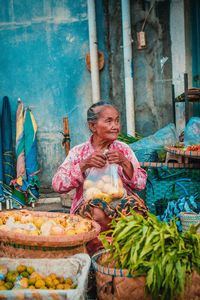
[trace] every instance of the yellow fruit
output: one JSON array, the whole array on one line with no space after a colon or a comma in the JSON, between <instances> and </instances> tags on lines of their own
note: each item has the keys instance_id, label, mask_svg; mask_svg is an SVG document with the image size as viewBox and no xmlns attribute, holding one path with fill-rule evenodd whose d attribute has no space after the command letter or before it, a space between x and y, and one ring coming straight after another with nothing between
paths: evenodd
<instances>
[{"instance_id":1,"label":"yellow fruit","mask_svg":"<svg viewBox=\"0 0 200 300\"><path fill-rule=\"evenodd\" d=\"M108 194L104 193L101 193L97 195L96 198L102 199L104 201L108 203L109 203L113 200L112 199Z\"/></svg>"},{"instance_id":2,"label":"yellow fruit","mask_svg":"<svg viewBox=\"0 0 200 300\"><path fill-rule=\"evenodd\" d=\"M30 286L35 285L36 279L37 278L29 278L28 282Z\"/></svg>"},{"instance_id":3,"label":"yellow fruit","mask_svg":"<svg viewBox=\"0 0 200 300\"><path fill-rule=\"evenodd\" d=\"M43 289L47 290L48 288L45 286L43 286L39 289Z\"/></svg>"},{"instance_id":4,"label":"yellow fruit","mask_svg":"<svg viewBox=\"0 0 200 300\"><path fill-rule=\"evenodd\" d=\"M0 280L0 286L3 286L5 282L6 281Z\"/></svg>"},{"instance_id":5,"label":"yellow fruit","mask_svg":"<svg viewBox=\"0 0 200 300\"><path fill-rule=\"evenodd\" d=\"M27 271L30 275L35 271L33 267L29 266L28 268L27 266Z\"/></svg>"},{"instance_id":6,"label":"yellow fruit","mask_svg":"<svg viewBox=\"0 0 200 300\"><path fill-rule=\"evenodd\" d=\"M45 286L45 284L44 280L40 279L38 280L36 280L35 285L36 288L39 289Z\"/></svg>"},{"instance_id":7,"label":"yellow fruit","mask_svg":"<svg viewBox=\"0 0 200 300\"><path fill-rule=\"evenodd\" d=\"M73 283L72 279L70 278L66 278L65 283L65 284L72 285Z\"/></svg>"},{"instance_id":8,"label":"yellow fruit","mask_svg":"<svg viewBox=\"0 0 200 300\"><path fill-rule=\"evenodd\" d=\"M3 284L1 287L0 285L0 290L7 290L7 289Z\"/></svg>"},{"instance_id":9,"label":"yellow fruit","mask_svg":"<svg viewBox=\"0 0 200 300\"><path fill-rule=\"evenodd\" d=\"M52 279L50 277L46 277L45 281L45 285L48 287L53 287L54 284L53 283Z\"/></svg>"},{"instance_id":10,"label":"yellow fruit","mask_svg":"<svg viewBox=\"0 0 200 300\"><path fill-rule=\"evenodd\" d=\"M49 276L52 280L55 279L57 278L55 277L57 277L55 273L51 273Z\"/></svg>"},{"instance_id":11,"label":"yellow fruit","mask_svg":"<svg viewBox=\"0 0 200 300\"><path fill-rule=\"evenodd\" d=\"M64 283L65 280L63 276L61 276L57 277L57 278L61 284Z\"/></svg>"},{"instance_id":12,"label":"yellow fruit","mask_svg":"<svg viewBox=\"0 0 200 300\"><path fill-rule=\"evenodd\" d=\"M53 279L53 283L56 287L59 283L58 279Z\"/></svg>"},{"instance_id":13,"label":"yellow fruit","mask_svg":"<svg viewBox=\"0 0 200 300\"><path fill-rule=\"evenodd\" d=\"M64 289L64 286L66 285L62 284L58 284L56 287L56 289Z\"/></svg>"},{"instance_id":14,"label":"yellow fruit","mask_svg":"<svg viewBox=\"0 0 200 300\"><path fill-rule=\"evenodd\" d=\"M43 279L43 277L40 273L36 272L33 272L30 276L30 278Z\"/></svg>"},{"instance_id":15,"label":"yellow fruit","mask_svg":"<svg viewBox=\"0 0 200 300\"><path fill-rule=\"evenodd\" d=\"M28 278L24 278L20 279L20 288L24 289L28 288Z\"/></svg>"},{"instance_id":16,"label":"yellow fruit","mask_svg":"<svg viewBox=\"0 0 200 300\"><path fill-rule=\"evenodd\" d=\"M71 289L71 285L67 284L64 284L64 289L67 290Z\"/></svg>"},{"instance_id":17,"label":"yellow fruit","mask_svg":"<svg viewBox=\"0 0 200 300\"><path fill-rule=\"evenodd\" d=\"M24 265L20 265L18 266L17 266L16 270L20 273L24 272L25 270L26 272L27 267Z\"/></svg>"},{"instance_id":18,"label":"yellow fruit","mask_svg":"<svg viewBox=\"0 0 200 300\"><path fill-rule=\"evenodd\" d=\"M33 222L38 229L40 229L42 225L46 220L45 218L41 217L36 217L38 218L34 218Z\"/></svg>"},{"instance_id":19,"label":"yellow fruit","mask_svg":"<svg viewBox=\"0 0 200 300\"><path fill-rule=\"evenodd\" d=\"M30 284L29 289L36 289L35 286L31 285Z\"/></svg>"},{"instance_id":20,"label":"yellow fruit","mask_svg":"<svg viewBox=\"0 0 200 300\"><path fill-rule=\"evenodd\" d=\"M0 265L0 271L1 277L2 275L5 276L7 274L8 270L6 266L4 265Z\"/></svg>"}]
</instances>

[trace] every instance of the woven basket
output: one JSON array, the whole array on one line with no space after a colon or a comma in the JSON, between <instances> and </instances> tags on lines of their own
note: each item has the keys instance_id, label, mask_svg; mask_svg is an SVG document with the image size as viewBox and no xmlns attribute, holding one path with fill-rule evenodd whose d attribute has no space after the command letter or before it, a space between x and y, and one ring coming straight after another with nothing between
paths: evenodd
<instances>
[{"instance_id":1,"label":"woven basket","mask_svg":"<svg viewBox=\"0 0 200 300\"><path fill-rule=\"evenodd\" d=\"M19 258L63 258L71 256L75 254L82 253L87 253L87 251L85 243L84 244L70 247L47 247L27 246L14 243L0 242L0 257Z\"/></svg>"},{"instance_id":2,"label":"woven basket","mask_svg":"<svg viewBox=\"0 0 200 300\"><path fill-rule=\"evenodd\" d=\"M182 231L187 231L189 228L191 224L197 225L200 224L200 214L193 213L189 213L183 212L180 214L180 218L182 226ZM198 229L198 233L200 233L200 229Z\"/></svg>"},{"instance_id":3,"label":"woven basket","mask_svg":"<svg viewBox=\"0 0 200 300\"><path fill-rule=\"evenodd\" d=\"M58 235L54 236L36 236L26 235L9 231L6 232L0 228L0 256L27 258L27 257L34 258L38 257L39 258L47 257L56 258L61 258L75 254L80 253L87 253L85 244L89 241L97 237L100 231L100 226L96 222L92 221L92 229L88 232L77 234L73 236ZM49 218L66 217L66 214L61 213L49 212L44 212L21 210L16 213L25 214L31 214L40 217L44 216ZM0 212L0 218L8 214L8 212ZM80 217L76 215L71 215L69 216L78 220ZM12 210L11 214L14 212Z\"/></svg>"},{"instance_id":4,"label":"woven basket","mask_svg":"<svg viewBox=\"0 0 200 300\"><path fill-rule=\"evenodd\" d=\"M108 252L105 252L105 250L101 250L95 254L92 258L92 264L95 270L97 291L98 299L101 300L128 300L132 299L137 300L151 300L150 296L145 294L145 276L136 277L132 277L129 273L127 269L117 269L114 267L114 263L108 266L101 261L103 260L105 261L108 256Z\"/></svg>"},{"instance_id":5,"label":"woven basket","mask_svg":"<svg viewBox=\"0 0 200 300\"><path fill-rule=\"evenodd\" d=\"M108 258L108 254L105 250L101 250L95 254L92 258L92 264L95 271L96 277L97 294L99 300L128 300L132 299L137 300L152 300L151 296L146 294L145 291L146 280L145 276L134 277L129 274L128 270L124 269L118 269L114 268L114 263L106 267L106 259ZM185 290L181 298L181 300L200 300L200 275L194 270L191 275L187 277L186 282ZM180 300L178 296L176 300Z\"/></svg>"}]
</instances>

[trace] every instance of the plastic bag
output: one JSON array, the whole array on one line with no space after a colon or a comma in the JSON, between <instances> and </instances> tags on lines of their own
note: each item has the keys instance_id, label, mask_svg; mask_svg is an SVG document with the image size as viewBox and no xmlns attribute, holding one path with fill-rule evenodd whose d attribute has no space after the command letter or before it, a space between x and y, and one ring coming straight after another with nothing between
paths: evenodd
<instances>
[{"instance_id":1,"label":"plastic bag","mask_svg":"<svg viewBox=\"0 0 200 300\"><path fill-rule=\"evenodd\" d=\"M178 141L178 137L175 126L173 123L169 123L168 125L163 128L162 128L152 135L149 136L142 139L137 142L128 145L130 146L130 147L134 152L139 162L152 162L157 161L157 150L161 150L165 147L163 146L168 146L176 144Z\"/></svg>"},{"instance_id":2,"label":"plastic bag","mask_svg":"<svg viewBox=\"0 0 200 300\"><path fill-rule=\"evenodd\" d=\"M176 224L179 231L182 231L182 227L180 219L180 216L181 212L194 213L200 214L200 204L198 200L198 194L194 194L196 195L193 195L181 197L177 200L175 200L169 201L167 207L164 212L163 215L159 216L159 218L161 221L165 221L169 223L173 218L176 218Z\"/></svg>"},{"instance_id":3,"label":"plastic bag","mask_svg":"<svg viewBox=\"0 0 200 300\"><path fill-rule=\"evenodd\" d=\"M85 200L92 200L97 198L105 201L109 203L110 202L114 200L120 199L125 196L125 189L123 188L123 184L121 179L118 174L118 165L116 164L111 164L107 163L106 166L100 169L98 168L91 168L88 175L85 180L83 186L83 195Z\"/></svg>"},{"instance_id":4,"label":"plastic bag","mask_svg":"<svg viewBox=\"0 0 200 300\"><path fill-rule=\"evenodd\" d=\"M184 143L186 146L191 145L200 144L200 118L198 117L192 117L189 121L184 130Z\"/></svg>"}]
</instances>

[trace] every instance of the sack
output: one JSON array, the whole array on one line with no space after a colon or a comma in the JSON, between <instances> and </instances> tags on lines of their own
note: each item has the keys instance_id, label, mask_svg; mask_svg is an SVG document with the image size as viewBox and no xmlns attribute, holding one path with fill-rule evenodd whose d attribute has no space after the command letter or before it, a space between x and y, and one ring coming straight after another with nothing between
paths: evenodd
<instances>
[{"instance_id":1,"label":"sack","mask_svg":"<svg viewBox=\"0 0 200 300\"><path fill-rule=\"evenodd\" d=\"M111 164L107 163L106 166L100 169L98 168L91 168L84 182L83 187L83 195L85 200L101 199L109 203L110 202L114 200L121 199L121 198L126 196L122 181L118 174L118 165L116 164Z\"/></svg>"},{"instance_id":2,"label":"sack","mask_svg":"<svg viewBox=\"0 0 200 300\"><path fill-rule=\"evenodd\" d=\"M152 135L149 136L139 140L140 141L130 144L129 145L132 150L133 150L139 162L154 162L158 160L157 157L157 151L163 150L165 145L166 146L173 145L177 143L178 141L178 137L175 126L172 122L163 128L162 128Z\"/></svg>"}]
</instances>

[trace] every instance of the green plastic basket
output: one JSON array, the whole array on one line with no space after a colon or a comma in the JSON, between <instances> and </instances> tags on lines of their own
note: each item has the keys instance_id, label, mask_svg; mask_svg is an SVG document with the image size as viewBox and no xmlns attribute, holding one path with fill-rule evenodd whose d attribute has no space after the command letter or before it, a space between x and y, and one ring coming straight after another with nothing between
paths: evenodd
<instances>
[{"instance_id":1,"label":"green plastic basket","mask_svg":"<svg viewBox=\"0 0 200 300\"><path fill-rule=\"evenodd\" d=\"M195 193L200 191L200 169L180 169L166 168L168 167L161 168L149 168L147 172L148 174L148 179L146 187L146 194L145 198L146 204L151 212L157 214L156 209L156 205L159 206L159 211L163 212L169 200L173 200L177 199L182 196L191 195L195 194ZM175 187L175 191L173 191L174 185Z\"/></svg>"}]
</instances>

